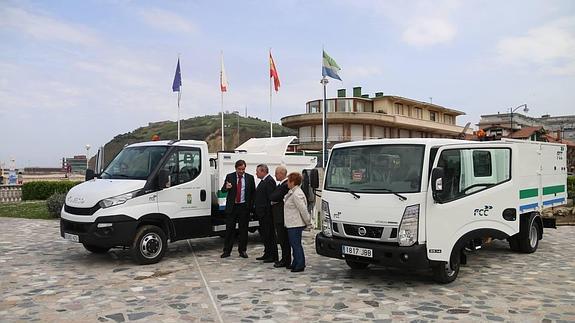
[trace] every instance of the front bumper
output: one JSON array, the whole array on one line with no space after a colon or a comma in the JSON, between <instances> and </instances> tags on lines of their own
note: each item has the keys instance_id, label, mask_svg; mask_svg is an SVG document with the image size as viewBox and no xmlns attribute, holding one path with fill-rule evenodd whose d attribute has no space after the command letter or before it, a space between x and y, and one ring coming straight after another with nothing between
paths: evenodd
<instances>
[{"instance_id":1,"label":"front bumper","mask_svg":"<svg viewBox=\"0 0 575 323\"><path fill-rule=\"evenodd\" d=\"M138 221L130 217L123 215L118 215L114 216L104 216L96 218L95 222L79 222L62 219L60 221L60 232L63 239L66 233L79 236L79 242L95 246L102 247L129 246L132 244L136 231L138 225ZM108 225L104 227L98 227L98 224L104 224L105 222Z\"/></svg>"},{"instance_id":2,"label":"front bumper","mask_svg":"<svg viewBox=\"0 0 575 323\"><path fill-rule=\"evenodd\" d=\"M346 259L359 262L368 263L384 266L404 268L430 268L430 263L427 257L426 245L416 245L409 247L401 247L397 246L349 239L331 238L324 236L323 233L317 233L315 242L316 248L316 252L320 255L333 258ZM362 257L342 254L342 245L348 246L371 249L373 250L373 258Z\"/></svg>"}]
</instances>

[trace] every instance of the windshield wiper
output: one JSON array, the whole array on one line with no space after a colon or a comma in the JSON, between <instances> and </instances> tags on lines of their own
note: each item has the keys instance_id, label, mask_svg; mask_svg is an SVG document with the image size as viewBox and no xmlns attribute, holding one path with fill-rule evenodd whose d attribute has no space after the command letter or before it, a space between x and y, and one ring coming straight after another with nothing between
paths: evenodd
<instances>
[{"instance_id":1,"label":"windshield wiper","mask_svg":"<svg viewBox=\"0 0 575 323\"><path fill-rule=\"evenodd\" d=\"M355 199L360 199L358 198L362 197L355 192L349 188L345 187L331 187L335 189L340 189L344 190L348 192L352 195L353 195Z\"/></svg>"},{"instance_id":2,"label":"windshield wiper","mask_svg":"<svg viewBox=\"0 0 575 323\"><path fill-rule=\"evenodd\" d=\"M404 196L398 193L386 188L378 188L381 190L389 192L397 196L402 201L404 201L408 199Z\"/></svg>"}]
</instances>

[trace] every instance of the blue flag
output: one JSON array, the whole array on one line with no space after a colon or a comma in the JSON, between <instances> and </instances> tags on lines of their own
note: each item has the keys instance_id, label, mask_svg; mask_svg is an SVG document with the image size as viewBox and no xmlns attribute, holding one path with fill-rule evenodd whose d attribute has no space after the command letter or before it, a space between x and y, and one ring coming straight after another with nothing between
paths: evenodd
<instances>
[{"instance_id":1,"label":"blue flag","mask_svg":"<svg viewBox=\"0 0 575 323\"><path fill-rule=\"evenodd\" d=\"M172 86L173 92L179 92L182 85L181 74L180 70L180 66L179 57L178 59L177 66Z\"/></svg>"},{"instance_id":2,"label":"blue flag","mask_svg":"<svg viewBox=\"0 0 575 323\"><path fill-rule=\"evenodd\" d=\"M322 72L322 76L327 76L341 81L341 79L338 74L338 73L341 69L335 61L324 51L323 52Z\"/></svg>"}]
</instances>

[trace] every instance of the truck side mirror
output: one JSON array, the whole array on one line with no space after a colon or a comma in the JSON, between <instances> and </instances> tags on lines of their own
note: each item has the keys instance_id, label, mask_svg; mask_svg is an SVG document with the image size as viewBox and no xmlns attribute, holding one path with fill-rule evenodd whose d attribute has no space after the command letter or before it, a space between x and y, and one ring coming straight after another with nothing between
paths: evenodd
<instances>
[{"instance_id":1,"label":"truck side mirror","mask_svg":"<svg viewBox=\"0 0 575 323\"><path fill-rule=\"evenodd\" d=\"M314 189L318 189L319 187L319 177L318 170L314 168L309 170L309 178L310 186Z\"/></svg>"},{"instance_id":2,"label":"truck side mirror","mask_svg":"<svg viewBox=\"0 0 575 323\"><path fill-rule=\"evenodd\" d=\"M433 199L437 202L441 203L443 200L444 192L443 187L444 189L444 184L445 178L444 180L445 174L444 169L440 167L437 167L432 170L431 181L431 186L433 197Z\"/></svg>"},{"instance_id":3,"label":"truck side mirror","mask_svg":"<svg viewBox=\"0 0 575 323\"><path fill-rule=\"evenodd\" d=\"M85 181L89 181L95 178L96 176L95 172L93 171L95 170L90 169L86 169L85 180Z\"/></svg>"},{"instance_id":4,"label":"truck side mirror","mask_svg":"<svg viewBox=\"0 0 575 323\"><path fill-rule=\"evenodd\" d=\"M158 187L159 189L163 189L166 188L170 180L169 175L169 171L164 169L161 169L158 174Z\"/></svg>"}]
</instances>

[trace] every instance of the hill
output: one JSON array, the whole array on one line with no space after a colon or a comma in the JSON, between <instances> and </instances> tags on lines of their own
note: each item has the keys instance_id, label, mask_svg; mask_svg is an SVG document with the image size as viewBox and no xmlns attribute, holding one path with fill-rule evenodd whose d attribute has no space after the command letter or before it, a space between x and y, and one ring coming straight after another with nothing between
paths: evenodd
<instances>
[{"instance_id":1,"label":"hill","mask_svg":"<svg viewBox=\"0 0 575 323\"><path fill-rule=\"evenodd\" d=\"M158 135L161 140L177 139L177 123L172 121L162 121L160 122L151 122L145 127L141 127L130 132L118 135L104 146L105 154L105 164L109 163L125 145L137 142L150 141L153 135ZM225 150L231 150L251 138L265 137L269 137L269 122L251 117L243 117L236 114L224 113L225 133ZM189 139L206 141L210 152L216 152L221 150L221 114L216 115L207 115L188 119L180 121L181 131L181 140ZM284 127L278 124L273 124L273 136L282 136L297 135L297 131L289 128ZM94 157L89 161L92 169L94 166Z\"/></svg>"}]
</instances>

